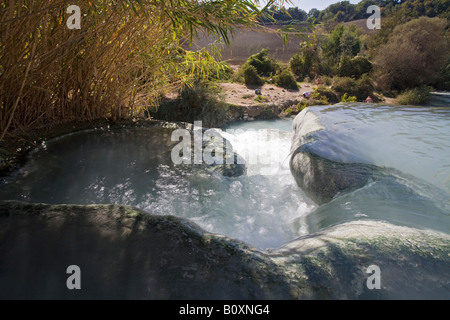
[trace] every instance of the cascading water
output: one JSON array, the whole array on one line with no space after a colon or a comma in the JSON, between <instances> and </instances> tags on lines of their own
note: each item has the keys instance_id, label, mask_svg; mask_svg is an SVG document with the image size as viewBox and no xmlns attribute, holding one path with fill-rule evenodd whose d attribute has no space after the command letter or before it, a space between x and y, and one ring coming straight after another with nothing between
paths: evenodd
<instances>
[{"instance_id":1,"label":"cascading water","mask_svg":"<svg viewBox=\"0 0 450 320\"><path fill-rule=\"evenodd\" d=\"M8 178L0 191L1 199L15 199L30 202L85 204L104 203L123 204L138 207L152 214L181 216L189 219L208 231L239 239L259 248L277 247L298 236L307 232L303 225L294 229L293 221L311 211L315 206L298 188L289 170L288 159L292 136L291 131L291 120L237 124L228 129L242 129L234 134L224 132L224 136L232 141L235 149L247 159L247 174L239 177L226 177L193 165L174 165L171 159L171 150L178 143L171 141L171 130L157 127L107 130L97 130L69 135L49 142L31 155L27 164L13 177ZM281 126L279 130L259 130L269 127Z\"/></svg>"},{"instance_id":2,"label":"cascading water","mask_svg":"<svg viewBox=\"0 0 450 320\"><path fill-rule=\"evenodd\" d=\"M352 104L348 105L320 106L310 108L301 113L293 126L300 126L295 139L301 139L302 143L301 149L319 159L346 166L347 176L353 168L366 168L373 173L364 186L337 195L329 202L320 206L315 212L307 217L307 223L311 232L346 221L364 218L388 221L392 223L420 228L428 228L446 232L450 232L450 139L450 109L439 107L409 107Z\"/></svg>"},{"instance_id":3,"label":"cascading water","mask_svg":"<svg viewBox=\"0 0 450 320\"><path fill-rule=\"evenodd\" d=\"M31 154L27 165L0 184L0 198L32 202L84 204L105 203L132 205L153 214L182 216L189 219L208 231L239 239L261 249L277 247L301 235L350 220L367 219L385 220L394 223L449 232L450 158L450 108L405 108L351 104L346 106L309 107L301 116L306 116L301 123L301 133L307 140L308 150L323 158L342 163L365 163L380 169L384 178L369 182L361 188L337 196L328 203L317 205L298 187L289 169L290 148L292 141L292 119L268 121L241 122L223 128L225 137L232 143L234 150L246 158L247 174L239 177L227 177L194 165L175 165L171 159L171 150L178 143L171 141L172 129L156 127L95 130L73 134L50 141Z\"/></svg>"}]
</instances>

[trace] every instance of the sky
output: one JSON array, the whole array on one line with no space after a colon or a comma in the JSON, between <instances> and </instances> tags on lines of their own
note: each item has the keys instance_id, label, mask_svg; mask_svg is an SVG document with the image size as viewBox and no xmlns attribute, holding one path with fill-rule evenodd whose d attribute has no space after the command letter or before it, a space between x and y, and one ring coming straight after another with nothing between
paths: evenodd
<instances>
[{"instance_id":1,"label":"sky","mask_svg":"<svg viewBox=\"0 0 450 320\"><path fill-rule=\"evenodd\" d=\"M330 5L342 1L340 0L291 0L291 1L293 5L290 5L286 4L285 7L288 7L295 6L308 12L310 9L315 8L322 10L329 6ZM350 0L350 3L355 4L360 2L362 0Z\"/></svg>"}]
</instances>

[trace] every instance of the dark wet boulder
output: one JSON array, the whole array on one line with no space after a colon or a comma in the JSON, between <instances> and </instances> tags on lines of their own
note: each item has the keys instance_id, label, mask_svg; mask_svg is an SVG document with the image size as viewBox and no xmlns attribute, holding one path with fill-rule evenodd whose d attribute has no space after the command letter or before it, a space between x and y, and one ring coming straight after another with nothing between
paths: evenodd
<instances>
[{"instance_id":1,"label":"dark wet boulder","mask_svg":"<svg viewBox=\"0 0 450 320\"><path fill-rule=\"evenodd\" d=\"M450 269L450 238L448 234L393 225L388 223L370 220L362 220L340 224L300 238L289 243L271 253L272 258L278 256L282 261L284 272L291 275L291 281L297 284L290 294L300 299L450 299ZM376 283L375 276L379 276L379 289L375 288Z\"/></svg>"},{"instance_id":2,"label":"dark wet boulder","mask_svg":"<svg viewBox=\"0 0 450 320\"><path fill-rule=\"evenodd\" d=\"M171 216L155 216L127 206L109 205L90 205L86 206L31 204L8 201L0 204L0 299L7 299L367 299L390 299L407 298L430 299L449 299L450 273L450 238L447 234L396 226L384 222L360 221L345 223L295 240L278 249L267 252L257 250L239 241L206 232L187 220ZM66 271L71 264L80 267L81 289L68 290L66 283L71 274ZM367 282L371 274L367 273L367 267L377 265L380 273L380 289L368 289Z\"/></svg>"}]
</instances>

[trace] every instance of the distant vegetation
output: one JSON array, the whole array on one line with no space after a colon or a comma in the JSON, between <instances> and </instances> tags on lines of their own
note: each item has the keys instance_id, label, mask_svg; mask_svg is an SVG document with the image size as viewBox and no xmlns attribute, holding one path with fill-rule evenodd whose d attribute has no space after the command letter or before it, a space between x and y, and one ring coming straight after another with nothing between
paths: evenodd
<instances>
[{"instance_id":1,"label":"distant vegetation","mask_svg":"<svg viewBox=\"0 0 450 320\"><path fill-rule=\"evenodd\" d=\"M421 17L398 26L394 30L386 43L377 48L374 61L377 67L378 77L378 82L386 87L384 89L394 89L401 90L418 86L435 84L438 78L440 72L447 60L449 53L449 47L446 34L447 21L437 18Z\"/></svg>"},{"instance_id":2,"label":"distant vegetation","mask_svg":"<svg viewBox=\"0 0 450 320\"><path fill-rule=\"evenodd\" d=\"M348 1L344 1L338 2L329 6L324 10L320 11L313 9L308 13L308 17L315 18L318 23L322 23L330 30L337 24L367 18L366 8L371 5L378 5L381 9L382 18L389 17L402 17L399 22L405 19L413 19L421 16L434 17L440 17L446 19L450 19L450 1L446 0L364 0L356 4L352 4Z\"/></svg>"},{"instance_id":3,"label":"distant vegetation","mask_svg":"<svg viewBox=\"0 0 450 320\"><path fill-rule=\"evenodd\" d=\"M338 2L321 11L312 8L308 13L298 8L286 9L273 5L284 1L270 0L264 12L251 0L219 1L148 1L134 0L104 1L96 0L81 2L82 21L80 30L70 30L65 26L67 3L57 0L40 1L7 1L0 5L0 140L11 133L41 126L75 120L114 119L140 116L152 106L158 106L160 99L167 93L178 92L190 102L175 107L192 115L199 111L212 116L225 114L211 105L217 102L205 91L212 90L205 82L234 80L257 85L269 82L294 90L298 82L322 79L322 84L310 99L322 103L352 99L363 100L369 95L377 100L377 92L399 97L399 101L411 103L427 98L423 88L450 89L449 23L450 17L450 0L364 0L354 6L347 1ZM287 64L280 63L264 49L245 42L245 50L260 51L248 59L235 75L227 62L218 62L210 51L203 49L198 51L182 49L183 45L201 30L221 38L227 44L236 27L253 27L259 24L283 24L287 29L298 24L306 31L301 38L290 37L299 42L298 49ZM367 18L366 8L372 3L382 8L382 28L374 34L365 34L353 25L343 25L344 22ZM290 110L301 110L302 105Z\"/></svg>"},{"instance_id":4,"label":"distant vegetation","mask_svg":"<svg viewBox=\"0 0 450 320\"><path fill-rule=\"evenodd\" d=\"M310 36L300 44L298 53L294 54L289 63L290 68L299 81L325 78L340 100L356 99L363 102L370 95L376 102L378 98L375 91L393 96L403 92L397 100L402 103L423 103L429 95L430 86L443 90L450 90L450 59L448 31L450 18L450 0L408 0L400 1L364 0L355 5L345 1L338 2L321 11L313 8L307 15L307 21L317 24L322 28L329 31L328 35L324 34ZM367 18L366 8L372 4L380 6L382 14L382 30L370 35L365 34L354 25L343 25L344 22ZM334 100L329 92L318 88L313 98L320 101ZM272 11L284 11L272 7Z\"/></svg>"},{"instance_id":5,"label":"distant vegetation","mask_svg":"<svg viewBox=\"0 0 450 320\"><path fill-rule=\"evenodd\" d=\"M262 24L273 24L277 25L292 24L301 24L306 21L307 21L308 17L307 13L303 10L296 7L291 7L286 9L278 7L274 5L269 8L270 9L265 12L258 18L258 22Z\"/></svg>"},{"instance_id":6,"label":"distant vegetation","mask_svg":"<svg viewBox=\"0 0 450 320\"><path fill-rule=\"evenodd\" d=\"M378 5L381 9L382 17L404 17L401 19L413 19L421 16L434 17L440 17L446 19L450 19L450 1L446 0L364 0L354 5L348 1L342 1L329 5L325 10L312 9L308 12L296 7L284 8L273 5L257 20L263 24L277 24L279 25L301 23L307 21L312 21L316 23L322 23L330 32L337 24L367 18L367 7L371 5Z\"/></svg>"},{"instance_id":7,"label":"distant vegetation","mask_svg":"<svg viewBox=\"0 0 450 320\"><path fill-rule=\"evenodd\" d=\"M430 92L431 92L433 88L428 86L421 86L423 87L418 87L413 89L409 89L405 91L397 97L396 102L401 105L411 105L424 104L429 100L430 96Z\"/></svg>"}]
</instances>

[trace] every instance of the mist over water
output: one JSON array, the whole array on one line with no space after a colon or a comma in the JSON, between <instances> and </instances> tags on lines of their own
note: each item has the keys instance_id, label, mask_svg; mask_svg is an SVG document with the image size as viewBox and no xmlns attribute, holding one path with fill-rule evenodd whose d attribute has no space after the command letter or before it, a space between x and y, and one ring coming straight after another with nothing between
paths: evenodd
<instances>
[{"instance_id":1,"label":"mist over water","mask_svg":"<svg viewBox=\"0 0 450 320\"><path fill-rule=\"evenodd\" d=\"M14 199L31 202L85 204L106 203L132 205L153 214L178 216L190 219L208 231L239 239L260 248L277 247L307 231L293 228L294 220L309 213L315 206L298 188L289 170L288 155L292 136L290 132L273 130L274 136L268 130L258 131L245 125L234 127L244 129L243 133L236 136L224 133L242 154L252 155L259 151L259 158L264 164L248 165L248 175L231 178L210 171L201 166L187 165L174 165L171 159L171 149L179 142L171 142L171 129L155 128L141 128L110 130L98 130L70 135L47 143L44 147L33 153L25 167L4 183L0 190L0 198L5 199ZM269 146L277 151L282 162L266 157ZM291 121L269 122L276 126L283 124L283 129L290 130ZM275 144L270 140L276 136Z\"/></svg>"},{"instance_id":2,"label":"mist over water","mask_svg":"<svg viewBox=\"0 0 450 320\"><path fill-rule=\"evenodd\" d=\"M236 177L226 177L197 165L174 165L171 159L171 150L178 142L171 141L171 129L159 128L126 128L110 130L102 129L73 134L50 141L31 155L29 160L23 168L6 179L0 186L0 198L31 202L83 204L106 203L133 205L152 214L184 216L208 231L239 239L261 249L278 247L299 236L346 221L362 219L375 219L400 224L449 232L450 166L450 110L445 108L419 108L389 107L351 104L346 106L313 107L308 109L308 116L302 124L310 142L309 148L319 155L332 160L350 163L361 162L372 164L388 172L385 177L351 193L340 195L327 204L318 206L307 197L297 185L289 170L289 156L292 139L292 119L235 123L223 128L224 136L231 141L235 151L247 160L247 175Z\"/></svg>"}]
</instances>

